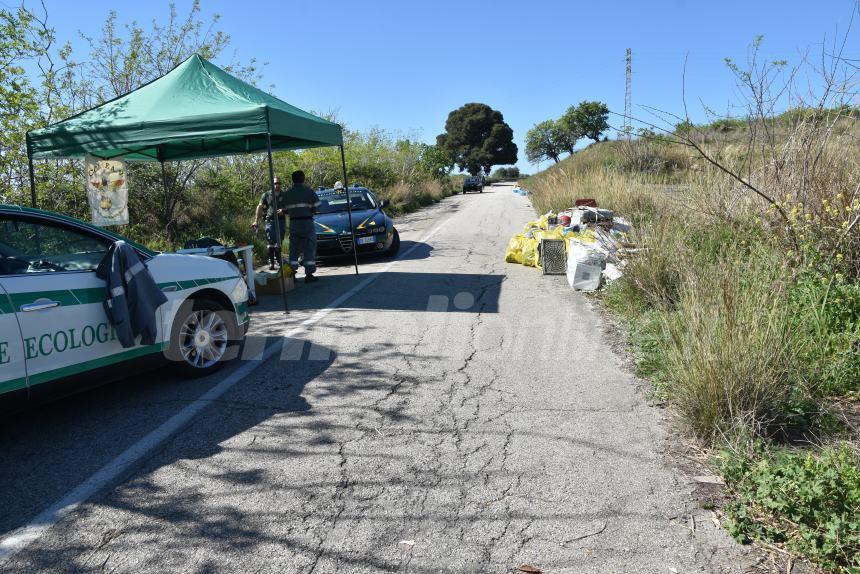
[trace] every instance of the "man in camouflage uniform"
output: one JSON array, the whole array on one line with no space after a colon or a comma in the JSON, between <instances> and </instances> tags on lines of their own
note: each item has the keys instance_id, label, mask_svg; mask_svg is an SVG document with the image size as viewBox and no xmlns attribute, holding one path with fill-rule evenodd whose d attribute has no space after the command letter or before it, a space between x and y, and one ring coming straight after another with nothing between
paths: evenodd
<instances>
[{"instance_id":1,"label":"man in camouflage uniform","mask_svg":"<svg viewBox=\"0 0 860 574\"><path fill-rule=\"evenodd\" d=\"M271 271L275 269L275 261L280 266L282 261L281 256L281 243L285 239L286 196L281 191L281 184L279 179L276 175L273 179L273 191L264 192L256 209L255 219L252 226L256 231L262 211L266 211L265 230L268 249L268 256Z\"/></svg>"},{"instance_id":2,"label":"man in camouflage uniform","mask_svg":"<svg viewBox=\"0 0 860 574\"><path fill-rule=\"evenodd\" d=\"M284 192L285 199L285 207L290 219L289 233L290 237L289 255L288 262L293 269L297 271L300 255L305 271L305 282L309 283L318 280L313 274L316 270L315 258L316 254L316 231L313 218L314 211L320 204L319 198L311 188L305 185L305 173L300 170L292 173L292 186Z\"/></svg>"}]
</instances>

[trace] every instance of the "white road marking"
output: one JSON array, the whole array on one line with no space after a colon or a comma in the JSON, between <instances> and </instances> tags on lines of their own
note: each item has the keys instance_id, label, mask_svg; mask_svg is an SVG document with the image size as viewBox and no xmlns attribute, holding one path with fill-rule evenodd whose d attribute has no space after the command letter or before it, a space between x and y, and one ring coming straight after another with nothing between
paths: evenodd
<instances>
[{"instance_id":1,"label":"white road marking","mask_svg":"<svg viewBox=\"0 0 860 574\"><path fill-rule=\"evenodd\" d=\"M270 358L279 350L278 344L272 344L264 350L260 360L246 361L219 383L104 466L61 499L43 511L28 524L17 529L0 540L0 565L38 539L50 528L106 486L130 471L136 463L148 455L171 436L187 424L205 408ZM294 337L321 320L350 298L364 289L385 272L431 238L444 227L448 220L446 220L424 236L415 244L383 267L381 271L369 276L284 335L284 340Z\"/></svg>"}]
</instances>

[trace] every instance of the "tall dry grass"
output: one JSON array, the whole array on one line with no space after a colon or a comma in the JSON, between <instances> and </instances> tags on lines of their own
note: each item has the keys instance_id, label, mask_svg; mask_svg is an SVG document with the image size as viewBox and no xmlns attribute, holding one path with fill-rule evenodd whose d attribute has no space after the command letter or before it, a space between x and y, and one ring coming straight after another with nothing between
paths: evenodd
<instances>
[{"instance_id":1,"label":"tall dry grass","mask_svg":"<svg viewBox=\"0 0 860 574\"><path fill-rule=\"evenodd\" d=\"M393 213L406 213L417 209L423 206L438 202L443 198L451 194L453 187L444 185L437 180L427 180L414 183L400 182L390 187L379 190L379 196L390 201Z\"/></svg>"},{"instance_id":2,"label":"tall dry grass","mask_svg":"<svg viewBox=\"0 0 860 574\"><path fill-rule=\"evenodd\" d=\"M577 198L590 197L633 222L637 252L628 258L623 281L658 318L649 324L658 345L662 387L693 431L707 441L742 428L755 433L769 432L790 422L798 403L829 387L823 376L847 378L860 364L850 355L854 345L860 345L860 318L832 321L832 312L810 313L801 300L814 298L823 309L846 304L824 300L820 287L821 271L813 269L813 290L798 298L797 283L810 272L802 256L788 241L784 221L780 224L765 203L715 167L704 165L667 178L659 174L621 171L596 160L597 145L586 163L580 164L575 157L525 182L538 213L570 207ZM852 178L842 173L829 183L842 189ZM857 331L844 336L845 325L854 325ZM810 220L796 217L798 231ZM825 186L819 183L817 197L824 195ZM839 356L838 369L827 368ZM829 349L816 354L812 349ZM731 159L732 149L723 155Z\"/></svg>"},{"instance_id":3,"label":"tall dry grass","mask_svg":"<svg viewBox=\"0 0 860 574\"><path fill-rule=\"evenodd\" d=\"M713 263L688 268L681 281L676 306L663 317L662 326L667 332L665 353L669 395L685 420L698 436L708 439L731 435L738 429L747 428L762 433L785 421L790 400L799 388L793 350L796 344L790 329L792 313L787 292L788 273L783 262L769 252L748 253L742 251L725 255Z\"/></svg>"}]
</instances>

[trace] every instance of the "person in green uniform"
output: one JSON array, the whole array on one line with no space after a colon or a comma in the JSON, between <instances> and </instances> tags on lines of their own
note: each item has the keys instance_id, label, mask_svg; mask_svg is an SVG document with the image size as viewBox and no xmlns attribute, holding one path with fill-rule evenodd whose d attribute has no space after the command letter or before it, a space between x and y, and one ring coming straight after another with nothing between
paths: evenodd
<instances>
[{"instance_id":1,"label":"person in green uniform","mask_svg":"<svg viewBox=\"0 0 860 574\"><path fill-rule=\"evenodd\" d=\"M281 191L281 184L279 179L276 175L273 179L273 190L264 192L256 209L254 221L251 228L257 231L261 214L265 209L265 231L268 249L268 257L270 264L270 270L275 270L275 261L280 266L282 262L281 255L281 243L285 237L286 227L285 223L286 213L286 196Z\"/></svg>"},{"instance_id":2,"label":"person in green uniform","mask_svg":"<svg viewBox=\"0 0 860 574\"><path fill-rule=\"evenodd\" d=\"M305 185L305 175L303 171L299 170L292 173L291 177L293 185L284 192L285 200L285 207L290 219L289 231L290 235L290 241L288 263L296 271L300 263L300 258L305 271L305 282L309 283L318 280L314 275L316 268L315 262L316 248L316 232L313 215L320 202L319 197L311 188Z\"/></svg>"}]
</instances>

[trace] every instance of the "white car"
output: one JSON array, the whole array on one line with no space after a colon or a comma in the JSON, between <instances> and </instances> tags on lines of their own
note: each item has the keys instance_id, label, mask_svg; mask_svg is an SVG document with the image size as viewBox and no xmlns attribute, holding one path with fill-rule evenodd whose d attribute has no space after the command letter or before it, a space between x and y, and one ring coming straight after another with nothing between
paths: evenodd
<instances>
[{"instance_id":1,"label":"white car","mask_svg":"<svg viewBox=\"0 0 860 574\"><path fill-rule=\"evenodd\" d=\"M157 253L113 233L72 218L37 209L0 205L0 411L15 409L26 403L91 387L169 360L191 376L208 374L236 355L249 325L247 288L239 270L227 261L202 256ZM111 243L122 238L134 247L168 300L157 309L158 334L155 344L122 348L105 314L106 283L94 273Z\"/></svg>"}]
</instances>

